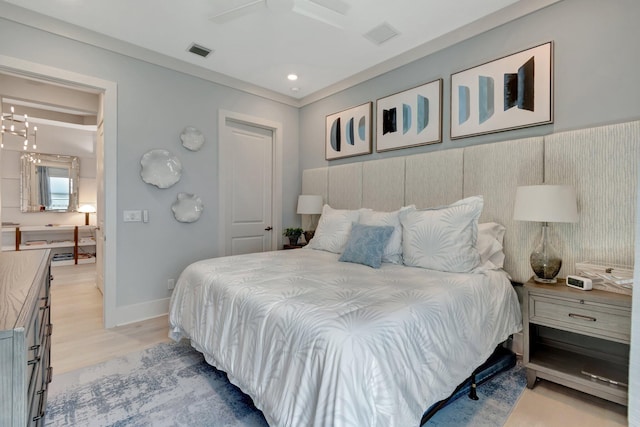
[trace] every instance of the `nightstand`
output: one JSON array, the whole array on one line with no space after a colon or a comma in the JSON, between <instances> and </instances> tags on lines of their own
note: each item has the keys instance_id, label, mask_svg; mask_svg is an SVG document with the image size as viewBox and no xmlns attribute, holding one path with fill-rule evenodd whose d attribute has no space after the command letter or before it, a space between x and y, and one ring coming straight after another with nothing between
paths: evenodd
<instances>
[{"instance_id":1,"label":"nightstand","mask_svg":"<svg viewBox=\"0 0 640 427\"><path fill-rule=\"evenodd\" d=\"M631 320L631 296L597 290L583 291L567 287L563 278L553 285L536 283L533 279L524 284L523 316L524 351L523 362L527 370L527 388L533 388L538 377L624 405L628 405L628 376Z\"/></svg>"},{"instance_id":2,"label":"nightstand","mask_svg":"<svg viewBox=\"0 0 640 427\"><path fill-rule=\"evenodd\" d=\"M295 244L297 245L284 244L283 247L284 250L295 249L299 249L305 246L306 246L306 242L305 244Z\"/></svg>"}]
</instances>

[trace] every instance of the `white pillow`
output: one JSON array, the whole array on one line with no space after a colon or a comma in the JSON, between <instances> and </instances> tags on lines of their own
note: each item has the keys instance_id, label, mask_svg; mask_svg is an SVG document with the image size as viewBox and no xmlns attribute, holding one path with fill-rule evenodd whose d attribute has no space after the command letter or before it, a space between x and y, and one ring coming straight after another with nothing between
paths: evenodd
<instances>
[{"instance_id":1,"label":"white pillow","mask_svg":"<svg viewBox=\"0 0 640 427\"><path fill-rule=\"evenodd\" d=\"M345 210L333 209L328 204L324 204L321 216L313 237L306 247L313 249L317 249L339 254L343 252L350 235L352 223L359 221L360 210Z\"/></svg>"},{"instance_id":2,"label":"white pillow","mask_svg":"<svg viewBox=\"0 0 640 427\"><path fill-rule=\"evenodd\" d=\"M402 264L402 227L400 221L399 215L401 211L409 209L415 209L415 205L411 205L392 212L366 211L362 211L360 215L360 223L364 225L381 226L393 226L394 230L384 250L382 262L398 264Z\"/></svg>"},{"instance_id":3,"label":"white pillow","mask_svg":"<svg viewBox=\"0 0 640 427\"><path fill-rule=\"evenodd\" d=\"M476 247L478 231L478 220L483 208L483 196L475 196L461 200L450 205L438 208L423 210L407 210L400 213L400 219L403 229L403 260L405 265L441 271L454 272L470 272L480 264L480 256Z\"/></svg>"},{"instance_id":4,"label":"white pillow","mask_svg":"<svg viewBox=\"0 0 640 427\"><path fill-rule=\"evenodd\" d=\"M505 255L503 251L503 240L506 229L501 224L493 222L483 223L478 225L478 238L476 247L480 255L481 260L480 264L488 269L503 268L504 264Z\"/></svg>"}]
</instances>

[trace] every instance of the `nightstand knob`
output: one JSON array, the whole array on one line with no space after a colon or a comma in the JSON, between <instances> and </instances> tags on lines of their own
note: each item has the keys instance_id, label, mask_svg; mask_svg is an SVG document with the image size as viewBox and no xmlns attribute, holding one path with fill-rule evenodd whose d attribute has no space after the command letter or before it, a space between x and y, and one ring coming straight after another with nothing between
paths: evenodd
<instances>
[{"instance_id":1,"label":"nightstand knob","mask_svg":"<svg viewBox=\"0 0 640 427\"><path fill-rule=\"evenodd\" d=\"M580 304L584 304L585 303L584 300L580 300Z\"/></svg>"}]
</instances>

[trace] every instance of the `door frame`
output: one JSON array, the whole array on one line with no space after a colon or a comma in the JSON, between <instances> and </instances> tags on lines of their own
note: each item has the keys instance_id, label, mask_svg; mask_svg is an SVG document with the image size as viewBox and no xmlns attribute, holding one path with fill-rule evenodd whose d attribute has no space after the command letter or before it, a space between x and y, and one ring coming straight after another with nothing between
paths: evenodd
<instances>
[{"instance_id":1,"label":"door frame","mask_svg":"<svg viewBox=\"0 0 640 427\"><path fill-rule=\"evenodd\" d=\"M272 187L272 227L271 250L276 250L279 245L282 226L282 170L283 148L283 127L281 123L258 117L226 110L220 109L218 113L218 227L218 256L226 256L226 240L227 236L225 203L228 190L224 184L224 179L227 175L229 162L227 160L230 154L229 148L225 143L224 135L227 129L227 120L259 128L270 130L273 136L272 163L272 172L273 176Z\"/></svg>"},{"instance_id":2,"label":"door frame","mask_svg":"<svg viewBox=\"0 0 640 427\"><path fill-rule=\"evenodd\" d=\"M103 256L104 261L103 328L110 328L117 325L116 297L117 259L116 255L117 239L117 172L117 83L110 81L12 57L0 55L0 70L26 77L31 77L81 89L88 89L104 93L103 103L104 127L103 177L105 188L103 204L105 225L103 232L105 236Z\"/></svg>"}]
</instances>

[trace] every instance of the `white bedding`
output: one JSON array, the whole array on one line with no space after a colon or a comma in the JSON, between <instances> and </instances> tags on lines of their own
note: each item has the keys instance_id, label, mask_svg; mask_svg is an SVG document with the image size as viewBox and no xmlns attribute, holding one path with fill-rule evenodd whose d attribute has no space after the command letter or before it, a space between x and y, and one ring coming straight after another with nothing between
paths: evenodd
<instances>
[{"instance_id":1,"label":"white bedding","mask_svg":"<svg viewBox=\"0 0 640 427\"><path fill-rule=\"evenodd\" d=\"M210 364L227 373L231 381L252 397L256 406L262 410L270 426L383 427L418 426L422 414L430 405L446 397L511 334L521 330L521 315L517 297L504 271L489 271L479 274L446 273L385 263L380 270L357 264L337 262L339 255L311 249L301 249L210 259L193 263L181 274L171 299L170 316L170 336L177 341L185 336Z\"/></svg>"}]
</instances>

